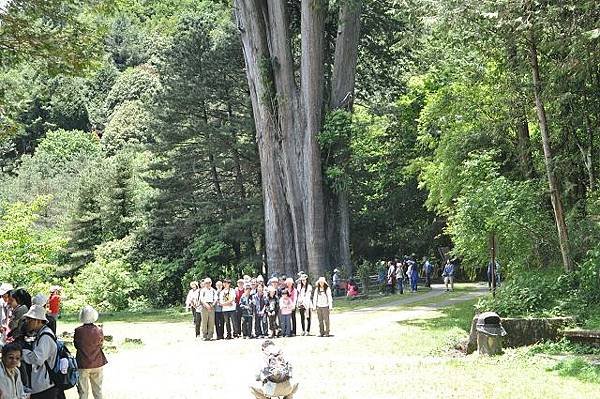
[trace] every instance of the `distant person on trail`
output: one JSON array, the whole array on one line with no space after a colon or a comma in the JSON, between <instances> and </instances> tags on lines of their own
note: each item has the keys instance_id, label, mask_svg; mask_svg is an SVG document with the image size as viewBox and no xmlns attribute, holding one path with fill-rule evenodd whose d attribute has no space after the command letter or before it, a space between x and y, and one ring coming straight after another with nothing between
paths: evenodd
<instances>
[{"instance_id":1,"label":"distant person on trail","mask_svg":"<svg viewBox=\"0 0 600 399\"><path fill-rule=\"evenodd\" d=\"M431 281L433 270L433 266L426 256L422 259L424 260L423 269L425 280L425 287L431 287Z\"/></svg>"},{"instance_id":2,"label":"distant person on trail","mask_svg":"<svg viewBox=\"0 0 600 399\"><path fill-rule=\"evenodd\" d=\"M398 290L401 295L404 291L403 287L404 281L404 275L402 263L398 261L398 259L395 260L396 270L396 285Z\"/></svg>"},{"instance_id":3,"label":"distant person on trail","mask_svg":"<svg viewBox=\"0 0 600 399\"><path fill-rule=\"evenodd\" d=\"M487 267L487 271L488 285L490 291L492 288L492 262L491 259L488 263ZM497 288L500 284L500 265L498 261L496 259L495 264L495 280L496 286Z\"/></svg>"},{"instance_id":4,"label":"distant person on trail","mask_svg":"<svg viewBox=\"0 0 600 399\"><path fill-rule=\"evenodd\" d=\"M336 268L333 272L332 279L333 286L334 290L334 295L337 296L335 297L340 296L341 280L340 274L340 270Z\"/></svg>"},{"instance_id":5,"label":"distant person on trail","mask_svg":"<svg viewBox=\"0 0 600 399\"><path fill-rule=\"evenodd\" d=\"M77 387L79 394L79 399L85 399L93 395L93 399L102 399L103 368L108 362L102 348L104 340L103 330L94 324L98 319L98 312L92 307L87 305L79 312L79 320L83 324L75 329L73 342L76 349L76 358L80 375ZM90 384L91 386L91 395L90 394Z\"/></svg>"},{"instance_id":6,"label":"distant person on trail","mask_svg":"<svg viewBox=\"0 0 600 399\"><path fill-rule=\"evenodd\" d=\"M442 274L443 279L444 277L444 282L446 287L446 291L449 291L448 286L450 283L450 287L453 292L454 277L455 273L455 267L453 263L450 259L448 259L445 265Z\"/></svg>"},{"instance_id":7,"label":"distant person on trail","mask_svg":"<svg viewBox=\"0 0 600 399\"><path fill-rule=\"evenodd\" d=\"M388 261L387 280L387 284L390 295L395 293L396 276L396 273L397 267L395 263L391 261Z\"/></svg>"},{"instance_id":8,"label":"distant person on trail","mask_svg":"<svg viewBox=\"0 0 600 399\"><path fill-rule=\"evenodd\" d=\"M190 283L190 289L186 297L185 306L186 311L190 311L192 312L193 320L194 325L196 325L196 321L197 315L196 317L195 307L193 306L194 300L198 296L199 290L198 282L197 281L193 281L191 282Z\"/></svg>"},{"instance_id":9,"label":"distant person on trail","mask_svg":"<svg viewBox=\"0 0 600 399\"><path fill-rule=\"evenodd\" d=\"M412 257L407 261L408 265L407 275L410 281L411 287L411 292L417 292L419 276L418 271L418 265Z\"/></svg>"},{"instance_id":10,"label":"distant person on trail","mask_svg":"<svg viewBox=\"0 0 600 399\"><path fill-rule=\"evenodd\" d=\"M231 280L225 279L223 282L224 287L223 288L219 295L219 301L222 307L224 321L224 325L226 333L226 339L231 339L233 338L235 319L236 306L235 299L235 290L231 286Z\"/></svg>"},{"instance_id":11,"label":"distant person on trail","mask_svg":"<svg viewBox=\"0 0 600 399\"><path fill-rule=\"evenodd\" d=\"M284 358L280 349L276 347L271 340L265 340L261 346L264 357L264 364L255 378L261 385L250 387L251 393L258 399L265 399L277 397L282 397L285 399L292 399L298 388L298 383L292 384L291 380L292 376L292 368Z\"/></svg>"},{"instance_id":12,"label":"distant person on trail","mask_svg":"<svg viewBox=\"0 0 600 399\"><path fill-rule=\"evenodd\" d=\"M198 337L201 335L202 317L202 305L200 299L200 295L201 291L204 287L204 281L199 281L199 288L197 291L195 296L191 302L191 304L195 317L194 319L195 323L195 336Z\"/></svg>"}]
</instances>

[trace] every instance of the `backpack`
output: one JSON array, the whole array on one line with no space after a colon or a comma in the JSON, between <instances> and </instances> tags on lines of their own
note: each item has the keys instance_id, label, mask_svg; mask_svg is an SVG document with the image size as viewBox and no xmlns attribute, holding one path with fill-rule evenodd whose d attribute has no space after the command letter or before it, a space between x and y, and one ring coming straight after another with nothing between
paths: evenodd
<instances>
[{"instance_id":1,"label":"backpack","mask_svg":"<svg viewBox=\"0 0 600 399\"><path fill-rule=\"evenodd\" d=\"M276 383L280 383L286 381L290 379L290 368L288 363L283 357L281 353L269 355L267 365L265 372L267 380Z\"/></svg>"},{"instance_id":2,"label":"backpack","mask_svg":"<svg viewBox=\"0 0 600 399\"><path fill-rule=\"evenodd\" d=\"M57 348L57 354L56 359L52 368L46 360L45 365L51 381L61 390L67 390L76 386L79 379L79 372L77 362L74 356L70 352L62 340L58 340L53 334L48 332L40 334L40 337L46 335L52 338L56 344ZM67 366L66 373L61 372L61 363L65 363L66 360Z\"/></svg>"}]
</instances>

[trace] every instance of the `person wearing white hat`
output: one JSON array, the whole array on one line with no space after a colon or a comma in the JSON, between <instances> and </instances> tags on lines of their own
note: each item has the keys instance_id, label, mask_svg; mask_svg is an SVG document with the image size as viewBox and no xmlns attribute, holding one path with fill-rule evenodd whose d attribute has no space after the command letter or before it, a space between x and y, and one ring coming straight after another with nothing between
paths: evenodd
<instances>
[{"instance_id":1,"label":"person wearing white hat","mask_svg":"<svg viewBox=\"0 0 600 399\"><path fill-rule=\"evenodd\" d=\"M303 336L310 334L311 320L311 302L313 287L308 281L308 276L304 274L300 276L300 281L298 285L298 293L297 306L299 310Z\"/></svg>"},{"instance_id":2,"label":"person wearing white hat","mask_svg":"<svg viewBox=\"0 0 600 399\"><path fill-rule=\"evenodd\" d=\"M341 285L341 281L340 270L336 268L333 270L332 281L332 282L334 290L334 295L337 296L335 297L340 296Z\"/></svg>"},{"instance_id":3,"label":"person wearing white hat","mask_svg":"<svg viewBox=\"0 0 600 399\"><path fill-rule=\"evenodd\" d=\"M333 304L331 290L324 277L320 277L317 281L313 296L313 302L312 300L313 307L317 312L321 337L326 337L330 336L330 328L329 317Z\"/></svg>"},{"instance_id":4,"label":"person wearing white hat","mask_svg":"<svg viewBox=\"0 0 600 399\"><path fill-rule=\"evenodd\" d=\"M31 388L32 392L31 399L57 399L58 390L54 383L50 380L49 374L46 369L45 363L52 365L56 362L57 351L56 338L54 334L47 325L46 309L38 305L32 305L29 310L24 316L28 333L35 335L35 339L31 344L24 347L23 352L22 360L32 367L31 372Z\"/></svg>"},{"instance_id":5,"label":"person wearing white hat","mask_svg":"<svg viewBox=\"0 0 600 399\"><path fill-rule=\"evenodd\" d=\"M77 363L79 367L80 377L77 385L80 399L87 399L90 394L90 384L91 386L91 393L94 399L102 399L103 366L107 364L107 359L103 352L102 347L104 338L102 329L94 324L98 318L98 312L91 306L87 305L79 312L79 320L83 325L76 328L74 335L74 345L77 351L76 356Z\"/></svg>"},{"instance_id":6,"label":"person wearing white hat","mask_svg":"<svg viewBox=\"0 0 600 399\"><path fill-rule=\"evenodd\" d=\"M48 299L48 297L43 294L40 293L38 294L32 298L32 304L35 305L41 306L47 309ZM47 312L46 317L48 320L47 326L56 334L56 318Z\"/></svg>"},{"instance_id":7,"label":"person wearing white hat","mask_svg":"<svg viewBox=\"0 0 600 399\"><path fill-rule=\"evenodd\" d=\"M0 286L0 297L1 295L0 304L0 326L1 340L4 341L6 337L8 327L8 323L11 313L10 308L8 303L9 297L9 293L13 288L12 284L6 283L2 283Z\"/></svg>"},{"instance_id":8,"label":"person wearing white hat","mask_svg":"<svg viewBox=\"0 0 600 399\"><path fill-rule=\"evenodd\" d=\"M203 340L208 341L212 340L215 327L215 311L214 306L216 302L216 292L212 286L212 281L209 277L204 280L204 286L200 291L201 317L201 322L202 336Z\"/></svg>"}]
</instances>

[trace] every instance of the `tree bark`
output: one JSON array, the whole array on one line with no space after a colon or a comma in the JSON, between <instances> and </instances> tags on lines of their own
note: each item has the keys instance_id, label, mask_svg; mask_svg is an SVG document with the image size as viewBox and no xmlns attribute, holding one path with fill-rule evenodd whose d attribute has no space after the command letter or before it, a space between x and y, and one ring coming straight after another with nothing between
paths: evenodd
<instances>
[{"instance_id":1,"label":"tree bark","mask_svg":"<svg viewBox=\"0 0 600 399\"><path fill-rule=\"evenodd\" d=\"M338 21L338 31L336 41L330 100L330 106L332 110L344 108L351 112L353 106L356 70L358 54L358 44L360 36L360 19L362 4L362 0L345 0L340 6ZM336 233L338 253L337 259L349 276L353 274L353 265L351 261L350 240L350 215L349 198L347 189L342 189L336 196L338 217L332 220L336 221L338 231Z\"/></svg>"},{"instance_id":2,"label":"tree bark","mask_svg":"<svg viewBox=\"0 0 600 399\"><path fill-rule=\"evenodd\" d=\"M302 40L301 75L301 87L297 86L288 30L288 19L285 0L234 0L236 18L241 35L247 75L256 128L256 137L260 156L265 220L265 246L269 271L294 275L301 268L316 277L322 275L325 269L325 239L320 154L316 139L322 123L323 79L323 41L326 4L325 0L307 0L302 2L301 21Z\"/></svg>"},{"instance_id":3,"label":"tree bark","mask_svg":"<svg viewBox=\"0 0 600 399\"><path fill-rule=\"evenodd\" d=\"M570 272L573 270L568 233L558 181L554 171L554 165L553 158L550 146L549 131L545 108L542 98L542 85L540 75L538 60L537 47L534 35L532 31L530 35L529 46L530 60L533 82L533 88L537 114L539 122L545 161L550 191L551 200L554 212L555 220L557 226L559 243L563 262L563 266L566 272Z\"/></svg>"}]
</instances>

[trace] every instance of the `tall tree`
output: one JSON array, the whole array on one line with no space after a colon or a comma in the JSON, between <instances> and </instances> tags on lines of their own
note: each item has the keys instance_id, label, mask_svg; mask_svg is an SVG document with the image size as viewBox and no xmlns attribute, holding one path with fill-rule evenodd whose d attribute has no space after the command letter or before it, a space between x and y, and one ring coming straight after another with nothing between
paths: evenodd
<instances>
[{"instance_id":1,"label":"tall tree","mask_svg":"<svg viewBox=\"0 0 600 399\"><path fill-rule=\"evenodd\" d=\"M234 0L234 9L242 39L248 81L254 114L261 165L265 217L267 261L271 270L293 274L299 269L307 270L313 275L321 275L326 269L326 259L323 192L320 153L316 137L322 126L322 112L324 101L324 33L328 2L323 0L310 0L301 2L300 15L300 43L299 60L295 60L290 31L289 19L290 15L289 4L283 0L254 0L250 1ZM351 47L345 50L340 49L336 57L346 57L346 51L357 51Z\"/></svg>"}]
</instances>

